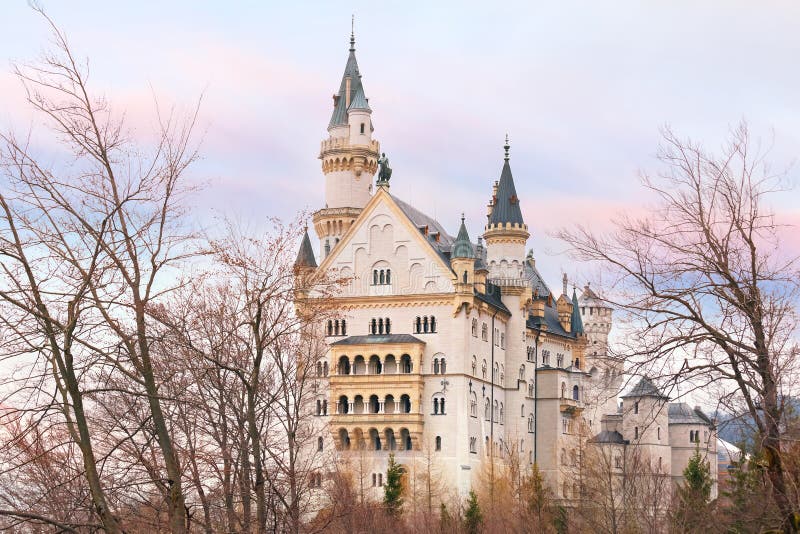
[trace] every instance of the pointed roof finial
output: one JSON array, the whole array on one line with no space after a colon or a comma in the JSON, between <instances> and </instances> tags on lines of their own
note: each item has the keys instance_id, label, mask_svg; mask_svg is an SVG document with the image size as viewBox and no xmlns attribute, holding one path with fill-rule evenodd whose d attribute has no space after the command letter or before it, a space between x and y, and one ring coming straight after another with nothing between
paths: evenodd
<instances>
[{"instance_id":1,"label":"pointed roof finial","mask_svg":"<svg viewBox=\"0 0 800 534\"><path fill-rule=\"evenodd\" d=\"M504 159L505 161L509 161L509 150L510 148L508 135L506 132L504 149L505 151L505 155Z\"/></svg>"},{"instance_id":2,"label":"pointed roof finial","mask_svg":"<svg viewBox=\"0 0 800 534\"><path fill-rule=\"evenodd\" d=\"M355 51L355 47L354 26L354 15L355 14L351 15L351 31L350 46L350 50L351 52Z\"/></svg>"}]
</instances>

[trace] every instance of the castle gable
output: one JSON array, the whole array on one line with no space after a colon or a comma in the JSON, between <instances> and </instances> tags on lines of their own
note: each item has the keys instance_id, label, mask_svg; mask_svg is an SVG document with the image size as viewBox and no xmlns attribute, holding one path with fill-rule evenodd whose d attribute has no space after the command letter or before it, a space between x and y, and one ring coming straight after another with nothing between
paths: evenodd
<instances>
[{"instance_id":1,"label":"castle gable","mask_svg":"<svg viewBox=\"0 0 800 534\"><path fill-rule=\"evenodd\" d=\"M335 269L339 275L352 279L342 296L372 296L453 292L453 274L449 266L448 257L452 239L439 225L410 206L395 199L383 189L379 189L350 228L319 267L324 270ZM416 220L409 216L409 211L416 216Z\"/></svg>"}]
</instances>

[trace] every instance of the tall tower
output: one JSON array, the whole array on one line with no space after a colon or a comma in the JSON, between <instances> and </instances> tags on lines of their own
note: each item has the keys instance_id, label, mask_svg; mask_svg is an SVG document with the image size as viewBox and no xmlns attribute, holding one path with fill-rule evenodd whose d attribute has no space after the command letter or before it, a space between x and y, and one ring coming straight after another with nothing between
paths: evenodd
<instances>
[{"instance_id":1,"label":"tall tower","mask_svg":"<svg viewBox=\"0 0 800 534\"><path fill-rule=\"evenodd\" d=\"M509 281L522 279L526 245L529 234L527 225L524 223L509 163L509 151L508 136L506 136L504 164L502 170L500 180L495 185L487 216L488 220L485 229L484 237L486 244L489 275L490 279L501 279Z\"/></svg>"},{"instance_id":2,"label":"tall tower","mask_svg":"<svg viewBox=\"0 0 800 534\"><path fill-rule=\"evenodd\" d=\"M361 77L355 55L355 38L351 32L349 55L338 93L333 96L333 111L328 128L329 137L322 142L319 157L322 161L322 170L325 176L325 206L313 214L314 227L319 238L322 258L326 257L357 217L370 198L372 191L372 178L376 171L380 144L372 138L371 110L363 88Z\"/></svg>"}]
</instances>

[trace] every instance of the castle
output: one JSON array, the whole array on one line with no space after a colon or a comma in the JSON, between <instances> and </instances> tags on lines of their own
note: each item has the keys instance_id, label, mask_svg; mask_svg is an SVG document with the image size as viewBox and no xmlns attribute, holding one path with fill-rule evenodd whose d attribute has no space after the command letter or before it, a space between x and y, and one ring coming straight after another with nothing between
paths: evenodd
<instances>
[{"instance_id":1,"label":"castle","mask_svg":"<svg viewBox=\"0 0 800 534\"><path fill-rule=\"evenodd\" d=\"M379 500L389 452L403 465L425 454L434 455L448 486L463 495L472 487L484 459L516 455L529 465L535 462L557 497L567 503L579 496L574 470L582 447L591 446L610 451L619 470L630 451L643 452L657 471L678 481L696 448L709 456L716 481L716 441L713 422L698 409L672 402L645 377L618 402L623 384L623 362L608 355L608 342L613 310L586 285L580 295L564 278L560 295L551 292L526 247L530 234L518 201L507 141L498 180L486 187L490 196L484 233L473 242L462 219L455 238L437 221L390 193L390 171L373 134L372 113L355 56L355 42L351 35L349 55L319 156L325 180L325 206L313 214L313 225L319 240L319 263L307 232L297 256L296 269L307 274L334 271L350 280L336 300L337 316L321 324L328 347L327 359L316 366L320 385L311 408L317 437L312 444L315 451L334 451L335 456L366 455L371 465L370 489Z\"/></svg>"}]
</instances>

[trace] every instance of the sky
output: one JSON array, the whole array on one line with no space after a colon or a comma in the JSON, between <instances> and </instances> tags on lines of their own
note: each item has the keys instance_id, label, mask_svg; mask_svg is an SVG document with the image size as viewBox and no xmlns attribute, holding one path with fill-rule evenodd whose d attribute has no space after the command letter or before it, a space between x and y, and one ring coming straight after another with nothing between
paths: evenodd
<instances>
[{"instance_id":1,"label":"sky","mask_svg":"<svg viewBox=\"0 0 800 534\"><path fill-rule=\"evenodd\" d=\"M154 103L189 111L202 95L199 122L201 160L190 171L190 179L205 186L194 198L193 215L206 226L222 213L258 223L270 216L292 218L298 211L322 208L324 183L318 156L347 57L352 18L355 14L356 52L378 140L392 162L392 193L438 219L455 235L462 211L473 239L481 232L492 182L500 177L505 133L511 140L511 164L537 263L552 288L557 288L563 271L581 285L587 272L561 253L564 247L550 236L556 229L578 223L606 229L614 215L643 212L651 201L639 184L639 172L658 172L659 129L666 125L714 150L721 145L729 128L746 118L754 135L771 147L770 158L776 168L789 168L788 179L796 185L800 176L794 162L800 150L800 31L800 3L792 1L548 2L382 2L148 1L127 2L42 0L45 9L67 35L76 55L90 58L92 90L107 97L116 113L124 113L132 135L144 138L154 130ZM26 105L11 63L33 61L48 45L48 26L23 0L0 0L0 128L33 132L34 142L45 127ZM800 188L770 199L782 222L800 225ZM786 231L786 245L800 251L800 232Z\"/></svg>"}]
</instances>

